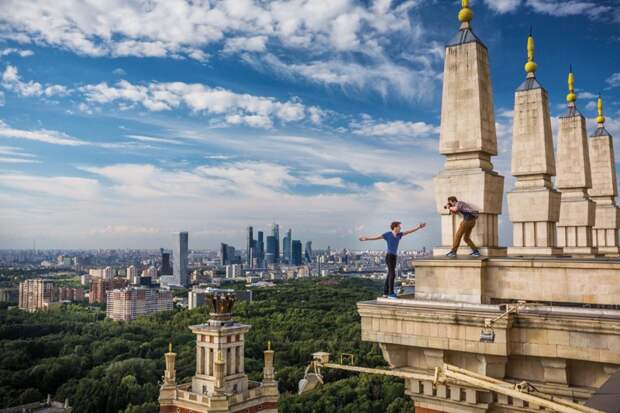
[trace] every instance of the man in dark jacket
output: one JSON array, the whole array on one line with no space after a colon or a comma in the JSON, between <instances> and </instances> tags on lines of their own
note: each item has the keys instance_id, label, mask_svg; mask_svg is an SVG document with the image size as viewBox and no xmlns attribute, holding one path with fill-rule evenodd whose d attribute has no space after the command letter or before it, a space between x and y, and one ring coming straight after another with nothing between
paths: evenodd
<instances>
[{"instance_id":1,"label":"man in dark jacket","mask_svg":"<svg viewBox=\"0 0 620 413\"><path fill-rule=\"evenodd\" d=\"M463 237L467 244L472 250L471 257L480 257L481 255L477 247L470 237L472 231L476 224L477 219L479 215L479 211L474 207L462 201L460 201L454 196L449 196L447 204L443 207L449 210L451 214L460 214L463 219L454 237L453 245L451 251L446 255L449 257L457 257L457 251Z\"/></svg>"}]
</instances>

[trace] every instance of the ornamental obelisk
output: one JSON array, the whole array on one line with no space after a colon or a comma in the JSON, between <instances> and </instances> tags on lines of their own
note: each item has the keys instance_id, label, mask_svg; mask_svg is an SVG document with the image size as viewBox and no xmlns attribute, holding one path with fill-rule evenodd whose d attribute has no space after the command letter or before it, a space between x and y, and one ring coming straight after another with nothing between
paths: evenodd
<instances>
[{"instance_id":1,"label":"ornamental obelisk","mask_svg":"<svg viewBox=\"0 0 620 413\"><path fill-rule=\"evenodd\" d=\"M439 150L441 154L446 156L444 168L434 180L437 210L441 215L442 237L442 246L434 249L434 255L446 254L451 248L454 235L460 223L461 217L449 214L443 207L449 196L455 196L459 199L475 206L480 210L480 216L472 234L472 239L480 248L482 255L495 256L505 255L507 249L498 247L498 216L501 212L504 178L494 171L490 158L497 154L497 143L491 83L487 48L473 32L471 26L473 13L469 6L469 0L462 0L462 7L458 15L461 24L459 32L446 46ZM469 254L468 248L460 248L458 254Z\"/></svg>"},{"instance_id":2,"label":"ornamental obelisk","mask_svg":"<svg viewBox=\"0 0 620 413\"><path fill-rule=\"evenodd\" d=\"M508 248L508 255L519 256L548 256L560 254L562 249L556 247L556 224L559 218L561 194L553 188L552 178L555 174L555 160L547 91L540 84L536 78L537 65L534 61L534 39L530 33L527 43L528 61L525 65L526 79L515 92L514 118L512 148L512 174L516 179L515 188L508 195L508 206L510 219L513 224L513 246Z\"/></svg>"},{"instance_id":3,"label":"ornamental obelisk","mask_svg":"<svg viewBox=\"0 0 620 413\"><path fill-rule=\"evenodd\" d=\"M595 205L588 195L588 191L592 186L588 143L585 117L576 109L576 95L574 89L574 76L571 69L568 78L569 94L567 95L568 111L566 115L560 117L557 156L557 177L556 184L561 193L560 219L557 225L557 236L558 246L562 247L565 255L591 255L596 254L596 248L593 248L592 229L595 219Z\"/></svg>"},{"instance_id":4,"label":"ornamental obelisk","mask_svg":"<svg viewBox=\"0 0 620 413\"><path fill-rule=\"evenodd\" d=\"M592 181L592 187L589 191L589 195L595 203L595 223L592 231L593 239L593 245L598 248L600 254L616 257L620 255L620 250L618 244L618 229L620 225L619 209L616 204L615 198L618 194L617 189L617 181L613 143L613 138L604 126L605 121L602 98L599 96L598 103L597 129L589 140L589 151Z\"/></svg>"}]
</instances>

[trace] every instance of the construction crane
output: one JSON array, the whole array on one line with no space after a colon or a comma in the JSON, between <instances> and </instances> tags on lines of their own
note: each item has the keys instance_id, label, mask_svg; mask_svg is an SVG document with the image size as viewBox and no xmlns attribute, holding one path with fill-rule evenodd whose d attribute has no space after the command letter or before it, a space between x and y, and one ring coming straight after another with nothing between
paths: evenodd
<instances>
[{"instance_id":1,"label":"construction crane","mask_svg":"<svg viewBox=\"0 0 620 413\"><path fill-rule=\"evenodd\" d=\"M584 406L565 399L545 394L538 391L528 382L523 382L515 384L499 380L448 364L444 364L440 367L435 368L434 375L393 370L369 368L352 365L354 361L352 355L341 355L341 364L329 363L330 353L322 352L313 353L313 359L305 371L304 377L299 383L299 394L305 393L314 389L323 383L323 377L320 369L335 369L361 373L396 377L424 381L430 381L433 385L449 383L462 383L508 396L545 408L552 412L563 413L605 413L605 412ZM345 356L349 358L352 364L343 364Z\"/></svg>"}]
</instances>

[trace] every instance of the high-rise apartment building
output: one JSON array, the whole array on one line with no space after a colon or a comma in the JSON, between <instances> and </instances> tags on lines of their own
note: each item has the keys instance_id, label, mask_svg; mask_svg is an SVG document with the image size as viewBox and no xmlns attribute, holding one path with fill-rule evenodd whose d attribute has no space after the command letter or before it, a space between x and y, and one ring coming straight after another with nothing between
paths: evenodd
<instances>
[{"instance_id":1,"label":"high-rise apartment building","mask_svg":"<svg viewBox=\"0 0 620 413\"><path fill-rule=\"evenodd\" d=\"M136 267L134 265L130 265L126 270L126 277L131 283L138 274L138 271Z\"/></svg>"},{"instance_id":2,"label":"high-rise apartment building","mask_svg":"<svg viewBox=\"0 0 620 413\"><path fill-rule=\"evenodd\" d=\"M111 280L106 280L99 278L92 279L90 284L89 301L90 304L99 303L105 303L107 300L106 292L115 289L122 288L128 285L128 280L120 278L115 278Z\"/></svg>"},{"instance_id":3,"label":"high-rise apartment building","mask_svg":"<svg viewBox=\"0 0 620 413\"><path fill-rule=\"evenodd\" d=\"M113 269L109 266L108 266L104 268L102 272L102 278L104 278L106 280L111 280L115 275L115 273Z\"/></svg>"},{"instance_id":4,"label":"high-rise apartment building","mask_svg":"<svg viewBox=\"0 0 620 413\"><path fill-rule=\"evenodd\" d=\"M34 311L42 309L48 309L51 304L66 301L84 301L84 290L80 288L60 287L56 287L52 280L34 279L21 282L19 286L19 308L28 311Z\"/></svg>"},{"instance_id":5,"label":"high-rise apartment building","mask_svg":"<svg viewBox=\"0 0 620 413\"><path fill-rule=\"evenodd\" d=\"M292 240L291 247L291 257L290 264L296 266L301 266L302 262L302 242L299 240Z\"/></svg>"},{"instance_id":6,"label":"high-rise apartment building","mask_svg":"<svg viewBox=\"0 0 620 413\"><path fill-rule=\"evenodd\" d=\"M34 311L47 308L52 303L56 301L54 294L54 286L52 280L34 279L26 280L19 284L19 308L23 310Z\"/></svg>"},{"instance_id":7,"label":"high-rise apartment building","mask_svg":"<svg viewBox=\"0 0 620 413\"><path fill-rule=\"evenodd\" d=\"M175 239L173 255L173 274L174 284L183 286L187 286L188 274L188 232L180 232L175 235Z\"/></svg>"},{"instance_id":8,"label":"high-rise apartment building","mask_svg":"<svg viewBox=\"0 0 620 413\"><path fill-rule=\"evenodd\" d=\"M109 291L107 295L107 301L106 316L111 319L118 321L128 321L136 319L139 316L161 311L168 311L173 309L173 297L171 291L160 290L151 288L137 287L126 287L128 288L117 289Z\"/></svg>"}]
</instances>

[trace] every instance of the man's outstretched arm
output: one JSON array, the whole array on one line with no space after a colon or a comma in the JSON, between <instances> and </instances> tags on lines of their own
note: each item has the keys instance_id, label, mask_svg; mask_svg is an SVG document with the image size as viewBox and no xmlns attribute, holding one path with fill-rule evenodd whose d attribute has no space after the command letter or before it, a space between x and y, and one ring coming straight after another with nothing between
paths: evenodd
<instances>
[{"instance_id":1,"label":"man's outstretched arm","mask_svg":"<svg viewBox=\"0 0 620 413\"><path fill-rule=\"evenodd\" d=\"M370 241L379 240L383 239L383 235L379 235L374 237L369 237L363 236L359 238L359 241Z\"/></svg>"},{"instance_id":2,"label":"man's outstretched arm","mask_svg":"<svg viewBox=\"0 0 620 413\"><path fill-rule=\"evenodd\" d=\"M420 223L418 226L413 228L409 230L407 230L403 232L403 236L405 236L415 232L420 229L424 228L426 225L426 223Z\"/></svg>"}]
</instances>

